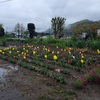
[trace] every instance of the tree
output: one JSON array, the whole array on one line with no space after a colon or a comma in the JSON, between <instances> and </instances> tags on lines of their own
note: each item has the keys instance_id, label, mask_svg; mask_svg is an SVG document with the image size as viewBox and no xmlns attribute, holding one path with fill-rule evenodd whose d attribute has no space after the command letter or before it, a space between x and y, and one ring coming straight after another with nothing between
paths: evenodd
<instances>
[{"instance_id":1,"label":"tree","mask_svg":"<svg viewBox=\"0 0 100 100\"><path fill-rule=\"evenodd\" d=\"M2 28L3 24L0 23L0 28Z\"/></svg>"},{"instance_id":2,"label":"tree","mask_svg":"<svg viewBox=\"0 0 100 100\"><path fill-rule=\"evenodd\" d=\"M99 21L95 21L92 25L91 23L91 36L92 38L96 38L97 34L97 29L100 29L100 22Z\"/></svg>"},{"instance_id":3,"label":"tree","mask_svg":"<svg viewBox=\"0 0 100 100\"><path fill-rule=\"evenodd\" d=\"M14 31L18 33L18 38L20 35L20 33L22 37L23 35L25 30L25 26L24 28L23 24L17 23L15 26Z\"/></svg>"},{"instance_id":4,"label":"tree","mask_svg":"<svg viewBox=\"0 0 100 100\"><path fill-rule=\"evenodd\" d=\"M23 24L20 24L20 26L21 38L23 36L25 31L25 26L24 28Z\"/></svg>"},{"instance_id":5,"label":"tree","mask_svg":"<svg viewBox=\"0 0 100 100\"><path fill-rule=\"evenodd\" d=\"M82 34L82 32L90 33L90 25L88 24L82 24L78 25L72 28L71 30L74 36L76 36L76 37Z\"/></svg>"},{"instance_id":6,"label":"tree","mask_svg":"<svg viewBox=\"0 0 100 100\"><path fill-rule=\"evenodd\" d=\"M52 18L52 21L51 19L53 33L56 39L57 38L61 38L63 35L64 26L65 22L66 19L61 17L54 17L56 18Z\"/></svg>"},{"instance_id":7,"label":"tree","mask_svg":"<svg viewBox=\"0 0 100 100\"><path fill-rule=\"evenodd\" d=\"M100 29L100 22L98 21L94 21L96 22L86 23L81 23L77 25L75 25L75 26L71 28L71 30L74 36L76 37L80 36L83 32L86 32L87 33L87 37L94 38L96 38L97 34L97 29Z\"/></svg>"},{"instance_id":8,"label":"tree","mask_svg":"<svg viewBox=\"0 0 100 100\"><path fill-rule=\"evenodd\" d=\"M33 23L28 23L27 26L28 29L30 34L30 38L33 38L35 35L35 24Z\"/></svg>"},{"instance_id":9,"label":"tree","mask_svg":"<svg viewBox=\"0 0 100 100\"><path fill-rule=\"evenodd\" d=\"M3 24L0 24L0 37L3 37L5 35L5 31L3 27Z\"/></svg>"}]
</instances>

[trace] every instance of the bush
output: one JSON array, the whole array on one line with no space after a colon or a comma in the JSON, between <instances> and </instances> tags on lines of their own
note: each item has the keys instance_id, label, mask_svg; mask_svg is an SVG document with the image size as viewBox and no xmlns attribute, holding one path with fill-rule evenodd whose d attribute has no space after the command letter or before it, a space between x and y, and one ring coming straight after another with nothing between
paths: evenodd
<instances>
[{"instance_id":1,"label":"bush","mask_svg":"<svg viewBox=\"0 0 100 100\"><path fill-rule=\"evenodd\" d=\"M74 84L75 88L83 88L83 84L82 81L78 80L76 80Z\"/></svg>"},{"instance_id":2,"label":"bush","mask_svg":"<svg viewBox=\"0 0 100 100\"><path fill-rule=\"evenodd\" d=\"M86 47L86 44L84 40L78 40L76 43L76 47L78 48L82 48Z\"/></svg>"},{"instance_id":3,"label":"bush","mask_svg":"<svg viewBox=\"0 0 100 100\"><path fill-rule=\"evenodd\" d=\"M85 43L87 43L87 47L89 48L93 48L91 49L95 50L100 48L100 40L96 39L97 40L90 40Z\"/></svg>"},{"instance_id":4,"label":"bush","mask_svg":"<svg viewBox=\"0 0 100 100\"><path fill-rule=\"evenodd\" d=\"M46 37L48 38L35 38L31 39L29 38L25 40L17 40L19 41L23 41L21 42L28 43L39 44L48 45L49 44L50 45L62 47L67 47L65 46L69 47L84 48L90 48L88 49L93 48L91 49L95 50L100 48L100 40L99 39L91 40L86 40L88 41L78 39L78 38L73 37L65 40L57 39L54 38L50 36ZM7 39L10 41L11 41L11 39Z\"/></svg>"},{"instance_id":5,"label":"bush","mask_svg":"<svg viewBox=\"0 0 100 100\"><path fill-rule=\"evenodd\" d=\"M59 40L52 38L54 37L49 36L43 40L44 44L56 44Z\"/></svg>"},{"instance_id":6,"label":"bush","mask_svg":"<svg viewBox=\"0 0 100 100\"><path fill-rule=\"evenodd\" d=\"M75 43L73 40L69 39L68 38L65 42L65 45L68 47L73 47Z\"/></svg>"},{"instance_id":7,"label":"bush","mask_svg":"<svg viewBox=\"0 0 100 100\"><path fill-rule=\"evenodd\" d=\"M3 46L7 46L8 42L7 43L7 38L6 37L2 37L1 39L0 37L0 45Z\"/></svg>"}]
</instances>

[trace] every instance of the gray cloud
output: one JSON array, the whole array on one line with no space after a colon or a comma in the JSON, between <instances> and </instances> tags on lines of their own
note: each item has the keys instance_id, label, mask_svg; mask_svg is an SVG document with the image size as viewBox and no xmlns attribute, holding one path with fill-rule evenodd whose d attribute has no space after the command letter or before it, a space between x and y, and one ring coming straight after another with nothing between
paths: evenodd
<instances>
[{"instance_id":1,"label":"gray cloud","mask_svg":"<svg viewBox=\"0 0 100 100\"><path fill-rule=\"evenodd\" d=\"M45 30L50 27L51 27L51 21L52 17L58 16L65 17L66 19L66 24L72 23L83 19L98 20L100 20L100 0L67 0L11 0L13 1L2 3L0 3L0 23L2 23L3 24L5 28L12 30L17 23L21 23L26 27L27 27L27 23L31 22L35 23L37 31L41 31ZM3 0L0 0L1 1Z\"/></svg>"}]
</instances>

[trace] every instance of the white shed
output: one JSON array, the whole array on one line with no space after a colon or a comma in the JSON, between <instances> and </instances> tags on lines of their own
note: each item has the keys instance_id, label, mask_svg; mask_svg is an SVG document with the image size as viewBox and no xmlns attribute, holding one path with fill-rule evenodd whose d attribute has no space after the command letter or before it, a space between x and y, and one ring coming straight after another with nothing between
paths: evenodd
<instances>
[{"instance_id":1,"label":"white shed","mask_svg":"<svg viewBox=\"0 0 100 100\"><path fill-rule=\"evenodd\" d=\"M97 35L100 36L100 29L97 30Z\"/></svg>"}]
</instances>

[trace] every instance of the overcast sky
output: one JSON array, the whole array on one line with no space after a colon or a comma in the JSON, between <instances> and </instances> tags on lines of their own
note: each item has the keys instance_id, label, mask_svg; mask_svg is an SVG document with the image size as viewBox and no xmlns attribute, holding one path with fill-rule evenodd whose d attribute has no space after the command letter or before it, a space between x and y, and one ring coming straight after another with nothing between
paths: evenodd
<instances>
[{"instance_id":1,"label":"overcast sky","mask_svg":"<svg viewBox=\"0 0 100 100\"><path fill-rule=\"evenodd\" d=\"M1 2L6 0L0 0L0 23L2 23L6 31L7 30L13 30L13 29L17 23L21 23L22 24L26 27L27 27L27 23L34 23L36 27L36 31L43 31L51 27L51 19L54 17L58 17L58 16L66 18L66 25L73 23L80 20L86 19L93 20L93 21L100 20L100 0L14 0L7 2Z\"/></svg>"}]
</instances>

